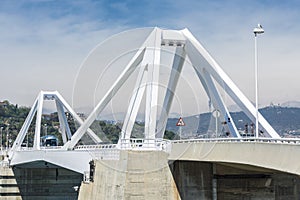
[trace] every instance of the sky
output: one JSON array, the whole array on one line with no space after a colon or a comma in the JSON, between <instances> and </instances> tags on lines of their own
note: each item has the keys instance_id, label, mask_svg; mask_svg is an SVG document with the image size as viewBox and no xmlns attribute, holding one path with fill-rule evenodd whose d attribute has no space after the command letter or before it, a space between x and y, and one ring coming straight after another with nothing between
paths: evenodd
<instances>
[{"instance_id":1,"label":"sky","mask_svg":"<svg viewBox=\"0 0 300 200\"><path fill-rule=\"evenodd\" d=\"M254 85L254 38L253 29L259 22L264 27L265 33L258 37L259 75L259 103L261 107L271 103L279 104L289 101L300 101L300 55L300 11L300 3L296 0L283 1L271 0L188 0L184 1L176 0L142 0L136 1L76 0L0 0L0 100L8 100L13 103L30 107L40 90L58 90L68 102L72 102L72 93L74 81L82 62L93 48L101 42L112 35L129 29L145 27L159 27L171 29L179 29L188 28L210 53L241 90L253 102L255 98Z\"/></svg>"}]
</instances>

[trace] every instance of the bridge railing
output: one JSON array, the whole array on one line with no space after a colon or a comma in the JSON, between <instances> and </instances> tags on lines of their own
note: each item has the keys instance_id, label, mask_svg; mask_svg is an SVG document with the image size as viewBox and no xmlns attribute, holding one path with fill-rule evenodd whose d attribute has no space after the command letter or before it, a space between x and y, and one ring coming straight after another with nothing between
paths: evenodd
<instances>
[{"instance_id":1,"label":"bridge railing","mask_svg":"<svg viewBox=\"0 0 300 200\"><path fill-rule=\"evenodd\" d=\"M113 149L117 148L117 144L96 144L94 145L79 145L75 147L75 150L83 150L98 149Z\"/></svg>"},{"instance_id":2,"label":"bridge railing","mask_svg":"<svg viewBox=\"0 0 300 200\"><path fill-rule=\"evenodd\" d=\"M64 147L62 146L42 146L41 145L40 150L54 150L61 149ZM24 151L28 151L37 150L32 147L21 147L17 150Z\"/></svg>"},{"instance_id":3,"label":"bridge railing","mask_svg":"<svg viewBox=\"0 0 300 200\"><path fill-rule=\"evenodd\" d=\"M300 145L300 138L277 138L279 139L271 138L253 138L247 137L249 138L211 138L195 139L177 140L172 140L171 143L189 143L208 142L221 142L219 143L226 142L233 142L231 143L238 142L245 142L267 143L274 143L289 144Z\"/></svg>"},{"instance_id":4,"label":"bridge railing","mask_svg":"<svg viewBox=\"0 0 300 200\"><path fill-rule=\"evenodd\" d=\"M169 140L157 139L152 139L136 138L133 138L129 139L121 139L120 142L120 147L121 149L140 150L159 150L168 151L170 147L170 142Z\"/></svg>"}]
</instances>

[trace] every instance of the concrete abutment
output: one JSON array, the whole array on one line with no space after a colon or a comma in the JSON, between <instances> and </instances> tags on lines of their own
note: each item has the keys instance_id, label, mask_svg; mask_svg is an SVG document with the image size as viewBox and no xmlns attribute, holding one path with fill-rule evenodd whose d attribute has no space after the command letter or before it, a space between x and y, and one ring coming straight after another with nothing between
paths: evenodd
<instances>
[{"instance_id":1,"label":"concrete abutment","mask_svg":"<svg viewBox=\"0 0 300 200\"><path fill-rule=\"evenodd\" d=\"M120 160L95 160L95 166L94 181L89 183L82 183L79 194L79 200L89 199L93 200L100 199L182 199L218 199L227 200L250 199L274 199L278 200L289 199L297 200L300 194L300 180L299 176L263 168L246 165L225 163L220 163L193 161L183 161L179 160L173 161L168 160L167 153L159 151L120 151Z\"/></svg>"}]
</instances>

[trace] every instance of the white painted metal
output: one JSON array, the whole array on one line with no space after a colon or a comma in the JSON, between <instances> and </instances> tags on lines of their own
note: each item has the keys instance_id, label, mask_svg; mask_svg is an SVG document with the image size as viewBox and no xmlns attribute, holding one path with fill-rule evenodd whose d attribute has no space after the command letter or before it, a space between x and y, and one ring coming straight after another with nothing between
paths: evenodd
<instances>
[{"instance_id":1,"label":"white painted metal","mask_svg":"<svg viewBox=\"0 0 300 200\"><path fill-rule=\"evenodd\" d=\"M38 150L40 149L41 127L41 121L43 108L43 104L44 100L55 100L56 105L60 124L61 132L64 144L72 138L71 132L69 127L64 109L66 109L79 124L83 124L83 122L73 109L70 106L57 91L41 91L35 101L22 127L11 149L9 154L12 156L15 151L21 148L23 142L34 117L36 115L36 122L33 149ZM88 133L95 143L101 142L101 140L92 130L88 129Z\"/></svg>"},{"instance_id":2,"label":"white painted metal","mask_svg":"<svg viewBox=\"0 0 300 200\"><path fill-rule=\"evenodd\" d=\"M134 93L131 97L127 113L123 124L122 131L122 137L120 138L129 139L131 135L132 130L135 123L136 117L138 113L138 111L140 107L146 86L146 81L148 70L148 64L144 63L144 59L141 64L140 71L137 80Z\"/></svg>"},{"instance_id":3,"label":"white painted metal","mask_svg":"<svg viewBox=\"0 0 300 200\"><path fill-rule=\"evenodd\" d=\"M168 84L168 86L166 89L166 93L164 99L163 106L161 112L160 118L158 122L156 139L157 138L163 138L166 127L169 114L173 100L173 99L177 85L183 66L186 56L186 54L183 48L184 47L176 47L176 50L174 56L172 68Z\"/></svg>"},{"instance_id":4,"label":"white painted metal","mask_svg":"<svg viewBox=\"0 0 300 200\"><path fill-rule=\"evenodd\" d=\"M89 128L90 126L133 72L140 66L140 70L132 97L131 97L128 109L122 129L122 134L120 140L129 141L131 136L132 129L143 98L146 91L145 119L145 141L152 141L163 138L164 133L168 116L176 88L185 60L189 58L209 98L212 102L215 108L220 111L227 124L232 135L239 138L240 136L225 104L215 84L217 83L225 88L224 90L245 112L251 120L255 120L255 109L251 102L243 94L209 54L187 29L179 31L169 30L162 30L158 28L154 28L140 48L127 65L124 70L84 122L78 116L62 97L56 92L52 93L55 97L60 115L60 121L66 129L62 131L65 135L63 150L67 150L74 149L76 145L83 135L87 132L95 142L102 141ZM159 78L159 73L161 50L161 45L175 46L176 50L167 89L164 97L163 110L158 124L157 113ZM37 118L34 148L39 151L40 145L39 141L40 135L40 127L42 108L42 104L45 93L41 92L39 97L36 101L24 125L21 130L21 135L17 137L16 143L13 147L14 151L21 145L35 112L37 112ZM73 115L73 116L81 125L72 137L69 133L66 119L63 114L64 108ZM263 117L259 113L259 122L262 126L272 138L280 138L276 132Z\"/></svg>"},{"instance_id":5,"label":"white painted metal","mask_svg":"<svg viewBox=\"0 0 300 200\"><path fill-rule=\"evenodd\" d=\"M43 108L44 93L45 92L41 91L38 98L38 102L36 118L35 131L33 147L33 149L38 150L40 149L40 143L41 133L40 135L41 127L42 110Z\"/></svg>"},{"instance_id":6,"label":"white painted metal","mask_svg":"<svg viewBox=\"0 0 300 200\"><path fill-rule=\"evenodd\" d=\"M255 39L255 109L256 107L255 126L256 126L255 129L256 129L255 134L256 138L259 137L259 125L258 104L258 64L257 47L257 35L260 34L264 33L264 30L263 30L261 25L259 23L258 25L253 31L255 36L254 41Z\"/></svg>"},{"instance_id":7,"label":"white painted metal","mask_svg":"<svg viewBox=\"0 0 300 200\"><path fill-rule=\"evenodd\" d=\"M231 118L228 110L214 84L213 79L224 87L224 91L243 109L250 119L254 119L255 113L255 109L251 103L236 86L209 54L187 29L179 31L169 30L162 30L155 27L138 52L133 58L120 76L111 88L95 108L85 122L74 135L69 143L64 146L72 150L87 129L96 118L96 117L104 108L118 90L142 60L143 64L148 64L146 91L145 126L145 139L155 139L155 134L159 128L160 133L156 134L158 138L162 138L166 123L162 121L157 127L157 105L159 78L160 52L161 45L177 46L184 47L185 53L190 59L207 94L213 102L215 107L220 110L225 120L228 124L229 129L233 136L240 137L238 132ZM122 130L122 139L126 139L130 138L131 133L141 101L145 89L140 84L138 91L134 93L130 101L129 107ZM276 132L260 114L260 124L272 138L280 138ZM167 107L171 105L172 96L167 94L164 100L164 105L163 109L170 109ZM147 75L143 74L138 77L137 83L143 84ZM174 80L169 88L176 88L176 76L171 74L170 78ZM206 74L201 74L205 71ZM167 116L162 117L166 118Z\"/></svg>"},{"instance_id":8,"label":"white painted metal","mask_svg":"<svg viewBox=\"0 0 300 200\"><path fill-rule=\"evenodd\" d=\"M294 139L282 139L262 116L258 114L259 123L272 138L240 138L233 121L228 124L229 129L235 138L219 138L196 140L162 141L167 119L182 69L184 65L185 59L189 58L205 91L212 102L215 109L219 110L224 119L232 118L217 88L216 83L224 87L224 91L235 101L251 120L255 120L256 110L252 104L202 46L187 29L179 31L167 30L163 31L156 27L127 65L121 74L85 121L80 118L58 92L41 92L35 101L17 137L9 154L10 164L15 165L39 161L44 161L75 171L82 173L89 170L89 160L97 158L118 159L119 148L129 150L160 150L167 151L170 155L169 159L199 160L216 161L229 161L254 165L258 163L263 167L276 169L285 171L287 167L276 159L270 163L254 155L258 155L248 151L250 144L258 152L267 152L269 157L274 157L276 150L283 157L288 156L290 163L294 158L285 153L297 151L300 140ZM120 140L120 145L99 145L74 147L86 131L96 144L101 141L98 137L89 127L133 72L141 63L140 70L124 123ZM55 99L59 116L60 123L63 128L64 146L56 148L46 148L40 146L40 132L43 101L48 98ZM177 47L168 84L168 88L164 97L163 109L165 113L162 113L159 122L156 127L157 115L157 105L159 78L160 54L161 45L167 45ZM145 109L146 117L145 139L130 139L133 126L145 91L146 93L146 105ZM34 141L33 149L26 148L24 151L21 146L31 123L36 113L37 118ZM81 126L72 137L64 111L64 110L65 108ZM295 170L293 165L289 165L288 172L299 174L299 170ZM243 152L248 152L249 156L245 156ZM209 148L209 152L201 151ZM223 151L228 148L230 152ZM245 151L239 151L242 147ZM272 151L267 150L272 147Z\"/></svg>"},{"instance_id":9,"label":"white painted metal","mask_svg":"<svg viewBox=\"0 0 300 200\"><path fill-rule=\"evenodd\" d=\"M58 115L58 117L60 125L60 130L62 137L64 145L69 139L71 139L72 134L71 133L67 120L65 113L64 115L64 111L63 107L60 102L56 99L55 101Z\"/></svg>"},{"instance_id":10,"label":"white painted metal","mask_svg":"<svg viewBox=\"0 0 300 200\"><path fill-rule=\"evenodd\" d=\"M20 147L28 131L30 124L34 117L35 113L37 109L38 102L39 96L38 96L34 102L34 103L24 123L13 145L11 149L12 152L16 150L16 148Z\"/></svg>"},{"instance_id":11,"label":"white painted metal","mask_svg":"<svg viewBox=\"0 0 300 200\"><path fill-rule=\"evenodd\" d=\"M217 89L214 83L210 74L209 75L205 69L202 70L202 71L209 90L211 99L215 108L216 109L220 111L222 116L228 127L231 135L232 134L235 137L241 137L230 114Z\"/></svg>"},{"instance_id":12,"label":"white painted metal","mask_svg":"<svg viewBox=\"0 0 300 200\"><path fill-rule=\"evenodd\" d=\"M252 121L254 121L256 112L254 107L252 104L227 75L216 62L209 54L204 48L194 37L186 28L181 32L186 36L187 40L185 47L187 54L192 62L194 67L198 67L205 68L210 75L221 85L224 85L224 91L226 91L229 96L233 99ZM281 138L260 113L259 115L259 122L264 129L266 130L268 135L273 138Z\"/></svg>"},{"instance_id":13,"label":"white painted metal","mask_svg":"<svg viewBox=\"0 0 300 200\"><path fill-rule=\"evenodd\" d=\"M156 128L157 120L157 109L159 83L160 56L161 44L161 36L162 30L158 28L155 28L152 34L154 35L151 38L150 43L152 43L151 46L147 47L146 50L144 57L145 62L147 62L149 67L148 68L148 81L146 87L146 98L145 121L145 139L155 139Z\"/></svg>"},{"instance_id":14,"label":"white painted metal","mask_svg":"<svg viewBox=\"0 0 300 200\"><path fill-rule=\"evenodd\" d=\"M83 123L83 121L71 107L61 95L57 92L55 92L55 94L57 101L59 101L63 106L72 116L79 124L80 125L84 124ZM102 141L89 127L87 130L87 134L90 136L93 141L93 142L98 143L102 142ZM68 137L69 141L71 138Z\"/></svg>"},{"instance_id":15,"label":"white painted metal","mask_svg":"<svg viewBox=\"0 0 300 200\"><path fill-rule=\"evenodd\" d=\"M255 120L255 137L257 138L259 135L259 126L258 109L258 67L257 50L257 34L255 34L255 107L256 111Z\"/></svg>"},{"instance_id":16,"label":"white painted metal","mask_svg":"<svg viewBox=\"0 0 300 200\"><path fill-rule=\"evenodd\" d=\"M66 149L73 149L80 139L97 117L98 115L105 107L110 101L124 83L127 79L132 73L142 60L145 52L145 48L143 47L138 50L138 51L128 64L125 69L117 79L110 89L108 91L94 109L85 121L79 128L72 137L70 141L65 144L64 147Z\"/></svg>"}]
</instances>

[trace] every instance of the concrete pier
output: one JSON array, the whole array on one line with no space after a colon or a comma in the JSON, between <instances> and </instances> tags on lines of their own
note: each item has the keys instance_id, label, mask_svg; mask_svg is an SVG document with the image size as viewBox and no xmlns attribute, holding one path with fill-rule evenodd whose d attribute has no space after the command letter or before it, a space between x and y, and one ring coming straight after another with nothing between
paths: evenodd
<instances>
[{"instance_id":1,"label":"concrete pier","mask_svg":"<svg viewBox=\"0 0 300 200\"><path fill-rule=\"evenodd\" d=\"M140 199L151 200L156 199L163 200L180 199L179 194L170 169L168 164L167 153L160 151L128 151L124 150L120 152L120 159L112 161L96 160L95 163L95 168L94 181L87 184L83 183L80 188L79 199L84 200L88 199L92 200L101 199Z\"/></svg>"},{"instance_id":2,"label":"concrete pier","mask_svg":"<svg viewBox=\"0 0 300 200\"><path fill-rule=\"evenodd\" d=\"M227 200L251 199L282 200L298 200L300 196L300 179L298 175L287 173L265 168L243 164L224 162L209 162L185 160L168 160L168 154L163 151L127 150L120 150L117 157L100 157L100 159L94 161L93 180L89 182L82 182L82 174L56 166L50 163L39 161L11 167L7 163L3 162L0 170L0 200L24 200L28 199L33 200L52 200L78 199L82 200L111 199L123 199L127 200L136 199L155 199L176 200L201 199L214 200L218 199ZM80 186L79 191L76 191L76 186Z\"/></svg>"},{"instance_id":3,"label":"concrete pier","mask_svg":"<svg viewBox=\"0 0 300 200\"><path fill-rule=\"evenodd\" d=\"M82 174L77 173L63 168L52 165L48 163L43 162L41 163L32 163L25 165L14 167L10 167L2 163L0 170L0 199L3 200L73 200L78 198L78 192L73 188L77 186L79 187L82 180Z\"/></svg>"},{"instance_id":4,"label":"concrete pier","mask_svg":"<svg viewBox=\"0 0 300 200\"><path fill-rule=\"evenodd\" d=\"M300 195L300 180L299 176L264 168L247 165L228 163L221 163L190 161L168 161L166 152L158 151L120 151L120 160L95 160L95 170L93 178L93 182L81 184L79 195L79 200L114 199L152 199L182 199L186 200L191 199L199 199L214 200L218 199L227 200L252 199L281 200L285 199L298 200Z\"/></svg>"}]
</instances>

